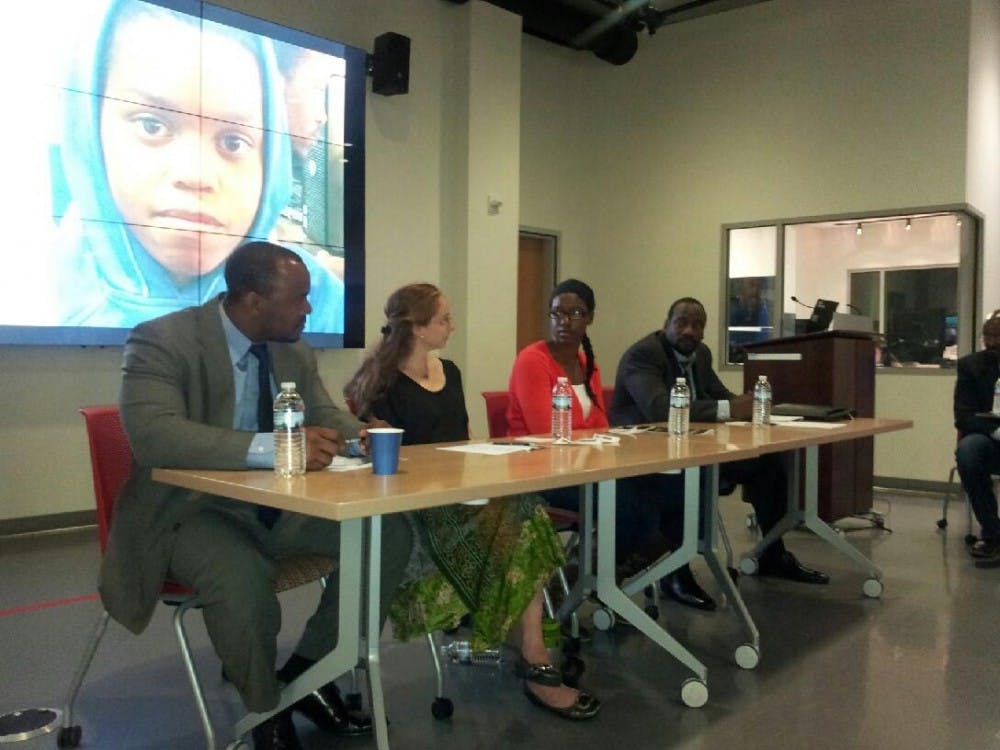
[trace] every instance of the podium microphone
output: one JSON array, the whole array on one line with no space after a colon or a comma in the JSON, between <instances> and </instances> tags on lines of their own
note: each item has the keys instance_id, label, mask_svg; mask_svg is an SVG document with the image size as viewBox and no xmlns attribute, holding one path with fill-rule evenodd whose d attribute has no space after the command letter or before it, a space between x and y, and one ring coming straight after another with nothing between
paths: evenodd
<instances>
[{"instance_id":1,"label":"podium microphone","mask_svg":"<svg viewBox=\"0 0 1000 750\"><path fill-rule=\"evenodd\" d=\"M862 310L858 307L848 302L843 303L850 309L860 315L864 315L863 314Z\"/></svg>"},{"instance_id":2,"label":"podium microphone","mask_svg":"<svg viewBox=\"0 0 1000 750\"><path fill-rule=\"evenodd\" d=\"M798 304L803 306L809 309L815 309L814 307L804 303L800 300L794 295L793 294L790 298L790 299Z\"/></svg>"}]
</instances>

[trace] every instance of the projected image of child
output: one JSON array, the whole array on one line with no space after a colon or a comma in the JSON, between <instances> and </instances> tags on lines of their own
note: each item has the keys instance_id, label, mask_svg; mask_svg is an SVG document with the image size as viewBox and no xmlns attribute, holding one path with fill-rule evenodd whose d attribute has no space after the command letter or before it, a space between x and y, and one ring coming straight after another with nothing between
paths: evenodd
<instances>
[{"instance_id":1,"label":"projected image of child","mask_svg":"<svg viewBox=\"0 0 1000 750\"><path fill-rule=\"evenodd\" d=\"M313 50L276 41L274 47L277 65L285 83L285 98L291 146L293 185L291 202L278 219L272 239L281 244L294 243L305 245L326 268L342 279L344 274L342 201L343 189L344 126L342 118L329 122L329 107L344 100L346 60ZM331 253L326 246L340 250Z\"/></svg>"},{"instance_id":2,"label":"projected image of child","mask_svg":"<svg viewBox=\"0 0 1000 750\"><path fill-rule=\"evenodd\" d=\"M209 298L224 289L223 264L230 251L248 239L269 237L291 193L291 162L283 86L268 39L135 0L112 0L99 28L84 65L75 66L65 99L62 161L71 201L59 225L62 325L124 327ZM312 311L306 331L343 332L343 283L306 253L298 249L312 276Z\"/></svg>"}]
</instances>

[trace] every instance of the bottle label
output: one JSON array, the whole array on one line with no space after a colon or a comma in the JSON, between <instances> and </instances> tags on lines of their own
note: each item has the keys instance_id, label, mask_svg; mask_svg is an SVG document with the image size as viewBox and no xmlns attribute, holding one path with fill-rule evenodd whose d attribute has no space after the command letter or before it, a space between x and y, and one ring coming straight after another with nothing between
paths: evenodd
<instances>
[{"instance_id":1,"label":"bottle label","mask_svg":"<svg viewBox=\"0 0 1000 750\"><path fill-rule=\"evenodd\" d=\"M572 400L570 396L562 395L554 395L552 401L554 409L572 409Z\"/></svg>"},{"instance_id":2,"label":"bottle label","mask_svg":"<svg viewBox=\"0 0 1000 750\"><path fill-rule=\"evenodd\" d=\"M303 426L304 422L304 413L300 411L285 410L274 413L274 428L277 430L294 430Z\"/></svg>"}]
</instances>

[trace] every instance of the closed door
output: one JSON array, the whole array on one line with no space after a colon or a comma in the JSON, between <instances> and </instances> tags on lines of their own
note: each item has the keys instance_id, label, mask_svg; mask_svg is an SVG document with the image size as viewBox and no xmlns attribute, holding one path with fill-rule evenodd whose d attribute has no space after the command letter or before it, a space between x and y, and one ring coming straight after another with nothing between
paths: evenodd
<instances>
[{"instance_id":1,"label":"closed door","mask_svg":"<svg viewBox=\"0 0 1000 750\"><path fill-rule=\"evenodd\" d=\"M516 343L518 352L530 343L548 337L547 303L549 294L555 283L556 270L557 236L523 231L519 235L518 262L517 311L517 330Z\"/></svg>"}]
</instances>

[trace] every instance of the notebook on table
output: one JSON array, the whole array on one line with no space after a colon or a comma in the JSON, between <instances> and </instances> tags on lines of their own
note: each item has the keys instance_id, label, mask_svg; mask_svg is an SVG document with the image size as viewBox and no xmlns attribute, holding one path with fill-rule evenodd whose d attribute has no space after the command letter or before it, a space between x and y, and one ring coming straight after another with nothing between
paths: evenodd
<instances>
[{"instance_id":1,"label":"notebook on table","mask_svg":"<svg viewBox=\"0 0 1000 750\"><path fill-rule=\"evenodd\" d=\"M825 405L794 403L781 403L772 406L771 414L779 416L797 416L807 420L816 421L839 421L853 418L854 414L852 410L848 408Z\"/></svg>"}]
</instances>

